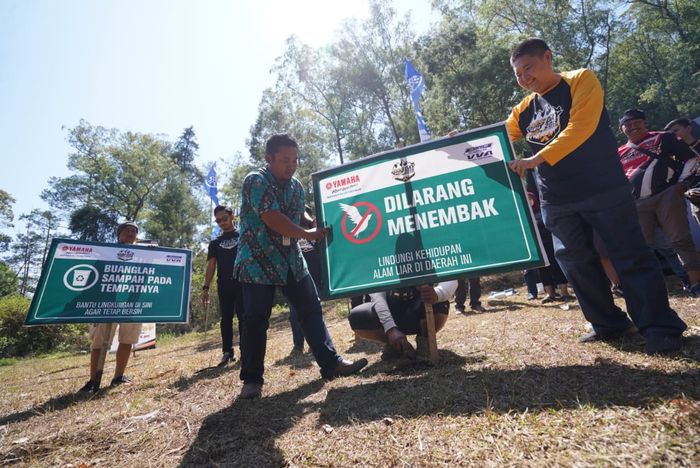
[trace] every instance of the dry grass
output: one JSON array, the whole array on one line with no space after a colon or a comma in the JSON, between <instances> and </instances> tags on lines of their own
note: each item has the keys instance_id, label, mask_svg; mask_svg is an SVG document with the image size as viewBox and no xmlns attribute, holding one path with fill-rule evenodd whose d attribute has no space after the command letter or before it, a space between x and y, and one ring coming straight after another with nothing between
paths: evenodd
<instances>
[{"instance_id":1,"label":"dry grass","mask_svg":"<svg viewBox=\"0 0 700 468\"><path fill-rule=\"evenodd\" d=\"M380 362L378 344L354 342L345 318L346 306L335 304L325 315L337 348L348 358L368 357L370 365L358 376L323 383L309 354L290 359L291 337L285 315L275 317L269 333L264 399L257 401L239 401L238 365L222 370L197 371L216 364L220 355L218 334L192 335L160 343L157 350L138 353L128 368L133 384L103 391L88 399L73 396L86 379L88 355L17 361L16 365L0 367L0 461L29 466L205 466L209 465L242 466L503 466L580 466L601 465L632 466L699 466L700 457L700 316L697 300L674 296L671 303L689 325L683 356L651 357L643 355L641 342L579 344L576 339L586 325L576 304L564 311L559 304L543 306L525 301L522 287L516 296L490 304L487 314L452 316L439 336L441 363L434 367L422 362ZM113 359L110 355L106 376L111 377Z\"/></svg>"}]
</instances>

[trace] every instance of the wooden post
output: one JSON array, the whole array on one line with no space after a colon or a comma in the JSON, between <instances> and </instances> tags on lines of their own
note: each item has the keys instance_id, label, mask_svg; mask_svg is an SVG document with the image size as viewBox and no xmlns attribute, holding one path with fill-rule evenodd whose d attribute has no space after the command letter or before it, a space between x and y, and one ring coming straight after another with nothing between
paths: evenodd
<instances>
[{"instance_id":1,"label":"wooden post","mask_svg":"<svg viewBox=\"0 0 700 468\"><path fill-rule=\"evenodd\" d=\"M429 347L430 355L430 359L433 364L437 364L439 360L436 337L434 313L432 304L424 303L425 307L425 311L427 338Z\"/></svg>"}]
</instances>

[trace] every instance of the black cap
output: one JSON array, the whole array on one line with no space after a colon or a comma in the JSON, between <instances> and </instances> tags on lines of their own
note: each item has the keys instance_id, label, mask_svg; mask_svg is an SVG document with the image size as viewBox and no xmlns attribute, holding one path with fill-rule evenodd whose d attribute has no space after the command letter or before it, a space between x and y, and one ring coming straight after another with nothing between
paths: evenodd
<instances>
[{"instance_id":1,"label":"black cap","mask_svg":"<svg viewBox=\"0 0 700 468\"><path fill-rule=\"evenodd\" d=\"M134 227L138 233L139 229L137 225L137 224L132 221L126 221L120 224L119 224L116 231L117 237L119 237L120 233L127 227Z\"/></svg>"},{"instance_id":2,"label":"black cap","mask_svg":"<svg viewBox=\"0 0 700 468\"><path fill-rule=\"evenodd\" d=\"M622 116L619 120L619 125L621 126L625 123L629 121L639 119L646 120L645 114L643 110L639 109L629 109L624 112Z\"/></svg>"}]
</instances>

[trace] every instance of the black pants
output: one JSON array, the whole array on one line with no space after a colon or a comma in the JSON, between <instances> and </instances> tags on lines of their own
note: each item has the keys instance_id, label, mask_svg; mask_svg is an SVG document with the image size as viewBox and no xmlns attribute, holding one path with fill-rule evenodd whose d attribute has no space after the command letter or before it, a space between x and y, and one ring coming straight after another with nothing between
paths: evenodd
<instances>
[{"instance_id":1,"label":"black pants","mask_svg":"<svg viewBox=\"0 0 700 468\"><path fill-rule=\"evenodd\" d=\"M233 356L233 320L234 314L238 319L239 337L241 332L241 319L243 307L243 302L240 284L236 281L218 281L217 284L220 313L221 317L220 326L222 341L222 353L230 352Z\"/></svg>"},{"instance_id":2,"label":"black pants","mask_svg":"<svg viewBox=\"0 0 700 468\"><path fill-rule=\"evenodd\" d=\"M481 305L480 299L482 291L480 281L480 277L474 277L467 280L463 279L458 280L458 287L455 294L455 308L464 309L467 293L469 294L471 307Z\"/></svg>"}]
</instances>

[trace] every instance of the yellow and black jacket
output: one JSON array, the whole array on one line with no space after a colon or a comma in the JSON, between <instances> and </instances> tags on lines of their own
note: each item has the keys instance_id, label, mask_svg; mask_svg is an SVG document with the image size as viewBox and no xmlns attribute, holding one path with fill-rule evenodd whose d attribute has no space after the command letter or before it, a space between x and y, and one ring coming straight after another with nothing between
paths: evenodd
<instances>
[{"instance_id":1,"label":"yellow and black jacket","mask_svg":"<svg viewBox=\"0 0 700 468\"><path fill-rule=\"evenodd\" d=\"M562 78L557 85L541 95L534 93L528 96L514 107L506 122L512 142L524 137L533 151L546 161L537 168L542 204L560 204L581 201L590 196L628 184L617 155L617 145L609 124L609 119L605 108L603 91L593 72L587 69L559 73Z\"/></svg>"}]
</instances>

